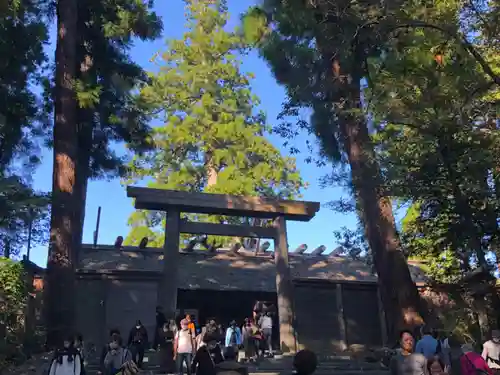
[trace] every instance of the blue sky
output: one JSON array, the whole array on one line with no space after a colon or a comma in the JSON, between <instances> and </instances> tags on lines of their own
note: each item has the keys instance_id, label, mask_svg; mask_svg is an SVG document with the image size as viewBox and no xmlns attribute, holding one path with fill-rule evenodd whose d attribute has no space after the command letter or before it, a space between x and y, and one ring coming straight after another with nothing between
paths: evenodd
<instances>
[{"instance_id":1,"label":"blue sky","mask_svg":"<svg viewBox=\"0 0 500 375\"><path fill-rule=\"evenodd\" d=\"M91 242L95 227L98 207L102 207L101 221L99 233L99 244L112 244L118 235L124 235L128 232L127 219L133 210L132 201L126 197L125 189L117 179L109 181L93 181L89 182L83 240L86 244ZM311 249L324 244L329 251L337 247L332 232L344 226L353 228L356 224L356 218L352 215L344 215L335 213L323 205L316 217L310 223L288 223L288 236L290 247L294 248L305 242ZM137 42L132 51L132 58L150 72L155 68L149 61L154 53L165 48L165 39L182 37L184 25L184 2L180 0L156 1L156 11L164 20L164 37L152 43ZM284 97L284 90L277 84L265 62L258 57L257 52L243 58L243 69L254 73L256 77L252 85L253 92L260 97L262 103L261 107L267 114L269 124L275 123ZM330 167L318 168L303 161L306 155L298 155L298 166L304 179L309 183L309 188L303 192L303 200L317 201L323 204L348 194L340 188L321 189L317 179L329 172ZM43 163L34 176L35 189L50 191L52 170L52 152L48 150L43 153ZM255 4L255 0L229 0L230 26L236 25L239 21L239 16L250 6ZM46 266L47 248L32 249L32 260L40 265ZM272 136L272 141L286 152L282 147L283 140ZM300 146L305 144L305 139L299 139L295 142ZM48 47L49 54L53 56L54 44Z\"/></svg>"}]
</instances>

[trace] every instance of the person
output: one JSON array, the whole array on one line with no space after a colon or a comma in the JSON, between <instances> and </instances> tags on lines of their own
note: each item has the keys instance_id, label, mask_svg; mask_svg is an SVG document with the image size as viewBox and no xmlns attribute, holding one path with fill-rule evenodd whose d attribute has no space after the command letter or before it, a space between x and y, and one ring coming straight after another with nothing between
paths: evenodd
<instances>
[{"instance_id":1,"label":"person","mask_svg":"<svg viewBox=\"0 0 500 375\"><path fill-rule=\"evenodd\" d=\"M216 371L218 375L248 375L248 367L237 362L238 356L238 351L234 350L234 347L230 346L227 349L224 361L216 364Z\"/></svg>"},{"instance_id":2,"label":"person","mask_svg":"<svg viewBox=\"0 0 500 375\"><path fill-rule=\"evenodd\" d=\"M414 337L411 331L405 330L400 333L399 348L396 355L391 358L390 367L391 375L428 375L427 360L423 354L419 353L414 353Z\"/></svg>"},{"instance_id":3,"label":"person","mask_svg":"<svg viewBox=\"0 0 500 375\"><path fill-rule=\"evenodd\" d=\"M157 306L156 309L156 323L154 340L153 345L153 349L156 350L159 348L164 324L168 322L167 321L162 308L161 306Z\"/></svg>"},{"instance_id":4,"label":"person","mask_svg":"<svg viewBox=\"0 0 500 375\"><path fill-rule=\"evenodd\" d=\"M203 335L201 344L196 351L192 362L191 371L197 375L216 375L215 364L209 349L210 342L206 340L206 336Z\"/></svg>"},{"instance_id":5,"label":"person","mask_svg":"<svg viewBox=\"0 0 500 375\"><path fill-rule=\"evenodd\" d=\"M270 312L266 312L260 319L259 324L263 337L264 342L267 348L270 357L273 355L272 344L272 329L273 325L271 316Z\"/></svg>"},{"instance_id":6,"label":"person","mask_svg":"<svg viewBox=\"0 0 500 375\"><path fill-rule=\"evenodd\" d=\"M61 348L57 349L52 360L48 373L50 375L81 375L82 365L81 358L78 351L74 346L74 337L68 337L63 341L63 345Z\"/></svg>"},{"instance_id":7,"label":"person","mask_svg":"<svg viewBox=\"0 0 500 375\"><path fill-rule=\"evenodd\" d=\"M237 325L235 320L232 320L229 325L229 326L226 331L225 340L225 347L228 348L230 347L238 353L239 347L242 343L241 332L240 328Z\"/></svg>"},{"instance_id":8,"label":"person","mask_svg":"<svg viewBox=\"0 0 500 375\"><path fill-rule=\"evenodd\" d=\"M429 375L446 375L447 373L444 362L442 361L440 357L436 355L437 356L435 356L428 360L427 366Z\"/></svg>"},{"instance_id":9,"label":"person","mask_svg":"<svg viewBox=\"0 0 500 375\"><path fill-rule=\"evenodd\" d=\"M440 347L439 343L437 339L433 337L432 332L429 326L424 326L422 330L423 337L417 342L416 348L416 352L424 355L428 359L433 358L436 354L440 354Z\"/></svg>"},{"instance_id":10,"label":"person","mask_svg":"<svg viewBox=\"0 0 500 375\"><path fill-rule=\"evenodd\" d=\"M81 375L85 375L86 371L85 370L86 361L84 344L83 337L81 334L76 334L74 338L74 346L75 348L78 352L80 356L81 362Z\"/></svg>"},{"instance_id":11,"label":"person","mask_svg":"<svg viewBox=\"0 0 500 375\"><path fill-rule=\"evenodd\" d=\"M121 344L121 338L120 331L117 329L111 329L109 333L109 340L107 344L102 348L99 362L100 366L99 368L98 375L102 375L105 371L104 360L107 354L111 349L109 344L115 340L119 340Z\"/></svg>"},{"instance_id":12,"label":"person","mask_svg":"<svg viewBox=\"0 0 500 375\"><path fill-rule=\"evenodd\" d=\"M217 324L215 319L210 319L207 324L206 326L206 330L205 331L209 338L207 339L210 341L216 341L217 343L221 343L223 339L223 332L221 332L221 326Z\"/></svg>"},{"instance_id":13,"label":"person","mask_svg":"<svg viewBox=\"0 0 500 375\"><path fill-rule=\"evenodd\" d=\"M142 368L144 358L145 350L147 346L148 342L148 334L146 328L142 324L141 320L137 320L135 326L131 330L129 336L128 345L132 354L132 358L139 368Z\"/></svg>"},{"instance_id":14,"label":"person","mask_svg":"<svg viewBox=\"0 0 500 375\"><path fill-rule=\"evenodd\" d=\"M298 352L294 357L293 361L293 365L296 375L309 375L313 374L316 370L317 366L317 358L314 352L310 350L304 349Z\"/></svg>"},{"instance_id":15,"label":"person","mask_svg":"<svg viewBox=\"0 0 500 375\"><path fill-rule=\"evenodd\" d=\"M194 350L194 338L191 331L188 327L188 321L184 318L180 323L181 329L177 333L174 340L174 358L176 361L178 373L179 375L183 375L183 368L184 364L186 365L187 375L191 375L191 367L192 357Z\"/></svg>"},{"instance_id":16,"label":"person","mask_svg":"<svg viewBox=\"0 0 500 375\"><path fill-rule=\"evenodd\" d=\"M159 342L161 367L164 373L175 373L174 350L174 341L177 331L177 327L174 319L172 319L167 323L165 323L163 327L160 335L161 337Z\"/></svg>"},{"instance_id":17,"label":"person","mask_svg":"<svg viewBox=\"0 0 500 375\"><path fill-rule=\"evenodd\" d=\"M491 340L487 341L483 344L483 348L482 355L483 359L487 361L488 366L491 370L494 375L500 375L500 330L493 330L491 336Z\"/></svg>"},{"instance_id":18,"label":"person","mask_svg":"<svg viewBox=\"0 0 500 375\"><path fill-rule=\"evenodd\" d=\"M254 336L257 330L253 324L251 318L246 318L243 325L242 330L242 339L244 351L245 359L248 360L254 360L256 356L257 349L255 340Z\"/></svg>"},{"instance_id":19,"label":"person","mask_svg":"<svg viewBox=\"0 0 500 375\"><path fill-rule=\"evenodd\" d=\"M445 367L444 370L448 373L452 372L451 371L452 358L451 355L451 347L449 342L449 338L447 336L444 332L440 332L437 338L441 353L440 352L440 357Z\"/></svg>"},{"instance_id":20,"label":"person","mask_svg":"<svg viewBox=\"0 0 500 375\"><path fill-rule=\"evenodd\" d=\"M112 340L109 344L109 351L106 355L104 361L105 374L110 375L115 375L125 370L125 365L129 362L133 360L131 351L126 348L123 348L121 339L118 335L113 335Z\"/></svg>"},{"instance_id":21,"label":"person","mask_svg":"<svg viewBox=\"0 0 500 375\"><path fill-rule=\"evenodd\" d=\"M188 324L188 329L190 329L192 336L195 337L196 335L196 328L193 320L190 314L187 314L185 318L187 320Z\"/></svg>"},{"instance_id":22,"label":"person","mask_svg":"<svg viewBox=\"0 0 500 375\"><path fill-rule=\"evenodd\" d=\"M460 366L462 375L481 375L479 374L488 375L492 375L492 371L491 371L483 357L474 351L473 346L467 343L462 345L461 349L463 354L460 358Z\"/></svg>"}]
</instances>

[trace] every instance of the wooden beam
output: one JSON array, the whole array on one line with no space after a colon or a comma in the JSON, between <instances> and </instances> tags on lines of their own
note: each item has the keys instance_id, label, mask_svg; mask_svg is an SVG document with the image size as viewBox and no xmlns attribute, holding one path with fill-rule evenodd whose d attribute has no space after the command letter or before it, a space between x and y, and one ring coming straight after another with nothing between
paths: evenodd
<instances>
[{"instance_id":1,"label":"wooden beam","mask_svg":"<svg viewBox=\"0 0 500 375\"><path fill-rule=\"evenodd\" d=\"M278 317L280 340L280 347L283 353L297 352L297 345L293 325L294 320L293 303L293 283L289 266L287 234L286 229L286 219L282 216L274 219L274 225L277 231L277 235L274 242L275 246L274 258L276 269L276 287L278 307Z\"/></svg>"},{"instance_id":2,"label":"wooden beam","mask_svg":"<svg viewBox=\"0 0 500 375\"><path fill-rule=\"evenodd\" d=\"M336 301L337 305L338 321L340 332L340 347L343 352L348 348L347 343L348 338L347 337L346 323L344 311L342 284L336 283Z\"/></svg>"},{"instance_id":3,"label":"wooden beam","mask_svg":"<svg viewBox=\"0 0 500 375\"><path fill-rule=\"evenodd\" d=\"M236 196L220 194L194 193L169 190L129 186L127 189L127 196L135 199L135 208L160 211L168 211L170 207L176 207L180 212L193 213L201 213L218 215L239 216L270 218L275 218L278 216L284 216L286 220L307 221L312 219L319 210L320 206L319 202L308 202L285 200L278 200L260 197L244 196Z\"/></svg>"},{"instance_id":4,"label":"wooden beam","mask_svg":"<svg viewBox=\"0 0 500 375\"><path fill-rule=\"evenodd\" d=\"M309 247L305 244L302 244L293 251L294 254L303 254L308 248Z\"/></svg>"},{"instance_id":5,"label":"wooden beam","mask_svg":"<svg viewBox=\"0 0 500 375\"><path fill-rule=\"evenodd\" d=\"M235 237L262 238L274 238L276 234L275 228L269 227L260 227L243 225L221 224L197 222L180 222L180 233L184 233L200 235L200 234L224 236Z\"/></svg>"},{"instance_id":6,"label":"wooden beam","mask_svg":"<svg viewBox=\"0 0 500 375\"><path fill-rule=\"evenodd\" d=\"M326 247L323 245L320 246L314 250L313 251L311 254L312 255L321 255L325 250L326 252Z\"/></svg>"},{"instance_id":7,"label":"wooden beam","mask_svg":"<svg viewBox=\"0 0 500 375\"><path fill-rule=\"evenodd\" d=\"M388 343L388 333L387 328L385 311L383 305L379 286L377 286L377 298L379 317L381 331L382 337L382 345L387 347Z\"/></svg>"}]
</instances>

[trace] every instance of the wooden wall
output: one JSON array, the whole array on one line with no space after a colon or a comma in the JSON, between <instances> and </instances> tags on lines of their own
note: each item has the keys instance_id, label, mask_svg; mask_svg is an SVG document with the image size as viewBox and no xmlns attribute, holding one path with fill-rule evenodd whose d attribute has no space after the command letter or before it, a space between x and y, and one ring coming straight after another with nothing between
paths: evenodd
<instances>
[{"instance_id":1,"label":"wooden wall","mask_svg":"<svg viewBox=\"0 0 500 375\"><path fill-rule=\"evenodd\" d=\"M340 283L320 281L314 282L302 280L295 280L294 291L295 328L298 349L308 348L319 354L329 355L343 351L354 345L365 347L381 347L385 341L385 322L378 295L378 289L375 283Z\"/></svg>"}]
</instances>

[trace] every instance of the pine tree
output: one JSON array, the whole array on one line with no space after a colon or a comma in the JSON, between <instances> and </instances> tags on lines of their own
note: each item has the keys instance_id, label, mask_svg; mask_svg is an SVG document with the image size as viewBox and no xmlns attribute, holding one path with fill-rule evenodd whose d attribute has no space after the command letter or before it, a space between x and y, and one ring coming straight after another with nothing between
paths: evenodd
<instances>
[{"instance_id":1,"label":"pine tree","mask_svg":"<svg viewBox=\"0 0 500 375\"><path fill-rule=\"evenodd\" d=\"M450 40L460 45L464 51L476 61L477 65L494 84L500 83L500 77L484 58L463 29L461 9L463 2L429 2L395 1L382 4L375 2L350 3L325 0L303 1L264 0L262 7L253 9L246 20L247 30L260 41L261 52L270 63L278 81L286 86L288 95L283 115L294 116L301 107L311 109L313 113L308 127L321 141L323 154L335 163L348 161L356 200L379 279L382 298L389 322L390 335L395 337L401 328L422 324L423 309L415 286L411 279L395 226L390 197L391 192L386 189L385 171L378 161L369 126L370 116L363 101L361 81L366 79L371 86L369 67L370 60L384 56L386 48L408 30L419 32L423 29L436 31L443 46ZM251 30L270 22L271 26L259 33ZM492 17L487 19L494 19L499 9L490 6ZM289 129L283 129L289 134L294 132Z\"/></svg>"},{"instance_id":2,"label":"pine tree","mask_svg":"<svg viewBox=\"0 0 500 375\"><path fill-rule=\"evenodd\" d=\"M238 56L246 52L247 44L243 36L238 30L226 31L228 15L225 1L193 0L187 2L187 31L181 40L168 40L168 50L157 53L154 60L160 67L160 73L150 76L150 83L143 87L141 94L142 101L153 110L161 114L162 125L154 129L151 139L154 151L136 157L132 163L131 180L153 178L150 187L198 192L250 195L276 196L287 198L295 196L303 185L293 159L283 157L265 136L269 129L265 122L264 114L256 111L260 101L251 93L250 84L251 74L243 74ZM162 216L154 213L139 211L130 216L129 224L133 227L125 242L136 245L143 236L147 236L155 246L161 246L163 239L158 225L162 222Z\"/></svg>"},{"instance_id":3,"label":"pine tree","mask_svg":"<svg viewBox=\"0 0 500 375\"><path fill-rule=\"evenodd\" d=\"M78 155L78 137L76 129L76 117L77 101L73 86L76 76L77 0L57 0L57 42L55 58L53 152L52 200L51 219L51 229L45 288L45 316L48 329L47 338L49 344L56 345L62 339L64 332L70 332L74 329L75 289L74 269L76 260L76 253L73 233L78 230L78 222L75 218L79 203L75 194L76 166Z\"/></svg>"},{"instance_id":4,"label":"pine tree","mask_svg":"<svg viewBox=\"0 0 500 375\"><path fill-rule=\"evenodd\" d=\"M358 213L363 224L365 236L369 244L375 268L378 274L381 296L388 319L389 336L396 338L398 330L422 324L422 310L417 289L412 280L398 237L390 198L383 189L383 175L370 137L367 115L363 106L361 80L366 77L366 61L373 55L379 54L382 35L379 26L384 13L383 7L363 3L352 7L348 4L323 0L307 2L297 1L265 0L261 8L252 9L245 21L247 31L268 21L272 22L266 33L261 34L260 48L262 55L269 63L278 82L284 85L288 92L282 116L294 117L303 107L312 111L310 122L298 124L317 136L321 144L320 154L333 163L348 162L350 173L348 182L352 185ZM286 122L284 129L278 129L286 134L296 133Z\"/></svg>"},{"instance_id":5,"label":"pine tree","mask_svg":"<svg viewBox=\"0 0 500 375\"><path fill-rule=\"evenodd\" d=\"M148 131L146 118L134 99L132 92L138 83L147 78L142 69L130 59L128 53L134 37L148 40L157 37L161 31L161 21L152 10L153 3L122 1L80 1L73 3L69 0L64 0L71 3L67 6L58 5L58 20L60 28L67 28L67 32L61 32L56 55L56 75L54 95L55 118L53 139L55 158L51 230L52 234L48 266L49 284L47 292L47 316L50 342L55 343L62 332L70 331L74 322L73 310L74 306L73 273L78 250L81 244L87 187L90 178L118 175L123 171L124 158L116 154L111 148L114 142L126 141L132 149L142 147ZM69 112L62 114L57 112L62 108ZM61 69L68 70L64 75Z\"/></svg>"}]
</instances>

